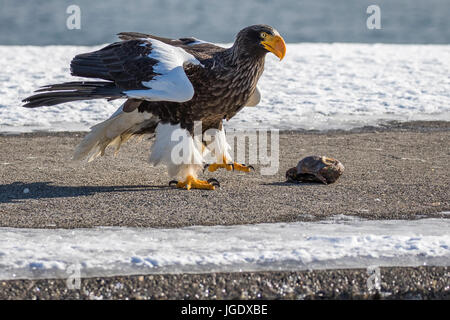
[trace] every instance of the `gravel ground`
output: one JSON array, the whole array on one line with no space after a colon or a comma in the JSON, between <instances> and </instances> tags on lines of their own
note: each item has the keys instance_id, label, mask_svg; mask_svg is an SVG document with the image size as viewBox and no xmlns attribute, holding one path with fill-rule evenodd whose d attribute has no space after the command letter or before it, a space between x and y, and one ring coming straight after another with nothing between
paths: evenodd
<instances>
[{"instance_id":1,"label":"gravel ground","mask_svg":"<svg viewBox=\"0 0 450 320\"><path fill-rule=\"evenodd\" d=\"M65 280L17 280L0 282L0 299L244 299L402 299L450 299L450 268L444 267L420 267L416 268L402 267L394 268L380 268L380 290L373 289L369 291L367 283L369 276L366 269L326 270L294 272L220 273L204 274L156 275L82 279L80 289L68 289Z\"/></svg>"},{"instance_id":2,"label":"gravel ground","mask_svg":"<svg viewBox=\"0 0 450 320\"><path fill-rule=\"evenodd\" d=\"M284 132L280 134L280 161L278 174L262 177L256 164L256 172L248 174L221 172L208 175L221 181L221 187L214 191L178 190L167 187L169 179L163 168L152 168L145 162L151 141L127 143L115 159L110 154L92 163L80 165L70 160L73 149L86 133L40 133L0 136L0 226L43 228L71 228L103 226L176 227L192 225L221 225L317 220L338 214L354 215L370 219L409 219L423 217L450 217L442 212L450 211L450 165L450 122L414 122L375 128L366 128L349 131L315 132ZM194 274L130 276L82 279L80 290L68 290L65 280L20 280L0 281L0 299L325 299L449 299L450 281L448 267L381 268L381 290L369 290L367 286L368 273L366 269ZM327 155L339 159L347 169L337 183L331 185L311 184L296 185L285 183L284 173L300 159L311 154Z\"/></svg>"},{"instance_id":3,"label":"gravel ground","mask_svg":"<svg viewBox=\"0 0 450 320\"><path fill-rule=\"evenodd\" d=\"M278 174L267 176L259 174L260 166L255 165L256 172L248 173L222 172L207 174L221 181L221 187L214 191L195 190L187 191L167 187L169 179L164 168L151 168L146 162L151 141L127 143L115 159L111 151L104 157L88 164L80 164L70 160L73 151L85 133L40 133L0 136L0 226L46 228L71 228L103 226L176 227L192 225L229 225L254 223L316 220L339 214L353 215L371 219L407 219L425 216L442 216L441 212L450 210L450 164L450 122L416 122L377 128L367 128L347 132L335 131L326 133L304 132L285 132L280 134L280 160ZM285 172L302 158L311 154L325 155L339 159L346 169L342 177L333 185L285 183Z\"/></svg>"}]
</instances>

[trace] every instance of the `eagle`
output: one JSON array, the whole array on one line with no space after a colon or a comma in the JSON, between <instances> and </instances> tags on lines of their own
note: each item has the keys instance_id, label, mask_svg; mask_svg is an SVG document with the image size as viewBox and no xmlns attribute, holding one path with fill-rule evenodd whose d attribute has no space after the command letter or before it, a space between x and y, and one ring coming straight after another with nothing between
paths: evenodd
<instances>
[{"instance_id":1,"label":"eagle","mask_svg":"<svg viewBox=\"0 0 450 320\"><path fill-rule=\"evenodd\" d=\"M118 34L120 41L108 45L97 51L76 55L71 62L70 69L73 76L90 78L94 81L77 81L48 85L36 90L36 94L24 99L24 107L31 108L54 105L73 101L97 99L127 99L109 119L94 126L77 147L73 158L78 161L87 158L89 162L104 154L108 146L116 147L116 153L122 144L134 136L152 135L155 139L151 147L149 162L153 165L165 165L172 180L168 184L183 189L202 189L213 190L220 185L216 179L202 180L198 178L199 173L207 168L212 173L220 168L248 172L252 167L232 161L222 122L230 119L246 106L255 106L260 100L260 93L256 85L263 72L266 53L271 52L282 60L286 52L285 40L273 27L266 25L254 25L242 29L237 35L233 46L226 48L194 38L171 39L137 32L123 32ZM206 164L207 157L214 160Z\"/></svg>"}]
</instances>

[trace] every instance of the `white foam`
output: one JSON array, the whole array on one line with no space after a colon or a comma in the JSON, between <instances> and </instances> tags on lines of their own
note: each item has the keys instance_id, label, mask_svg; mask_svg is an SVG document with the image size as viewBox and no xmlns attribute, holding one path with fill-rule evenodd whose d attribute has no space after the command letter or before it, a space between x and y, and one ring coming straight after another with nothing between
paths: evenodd
<instances>
[{"instance_id":1,"label":"white foam","mask_svg":"<svg viewBox=\"0 0 450 320\"><path fill-rule=\"evenodd\" d=\"M66 270L71 265L80 263L82 277L159 273L233 271L286 270L349 268L373 266L408 266L431 265L450 266L450 219L441 219L370 221L344 217L335 217L334 219L320 222L306 222L263 224L235 226L201 226L173 229L105 227L88 229L30 229L0 228L0 279L68 277Z\"/></svg>"},{"instance_id":2,"label":"white foam","mask_svg":"<svg viewBox=\"0 0 450 320\"><path fill-rule=\"evenodd\" d=\"M375 125L387 120L409 121L414 120L450 120L450 45L424 45L354 44L337 43L333 44L305 44L288 44L286 58L280 62L271 54L267 55L265 71L259 83L262 99L256 108L245 108L226 124L226 128L253 128L264 127L284 129L346 129L367 125ZM82 79L70 76L69 65L71 58L77 54L94 50L101 47L59 46L0 46L0 132L44 130L61 131L86 129L108 118L120 105L121 101L108 102L104 100L76 102L30 110L22 108L20 100L28 96L40 86L61 82Z\"/></svg>"}]
</instances>

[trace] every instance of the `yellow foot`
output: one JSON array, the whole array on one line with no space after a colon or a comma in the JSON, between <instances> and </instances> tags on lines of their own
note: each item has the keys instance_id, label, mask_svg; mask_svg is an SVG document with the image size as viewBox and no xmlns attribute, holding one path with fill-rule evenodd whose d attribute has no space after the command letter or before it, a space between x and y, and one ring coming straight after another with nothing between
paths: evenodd
<instances>
[{"instance_id":1,"label":"yellow foot","mask_svg":"<svg viewBox=\"0 0 450 320\"><path fill-rule=\"evenodd\" d=\"M246 172L250 172L252 168L253 171L254 170L253 166L247 166L243 164L239 164L234 162L233 165L234 170Z\"/></svg>"},{"instance_id":2,"label":"yellow foot","mask_svg":"<svg viewBox=\"0 0 450 320\"><path fill-rule=\"evenodd\" d=\"M205 169L208 168L208 171L213 172L219 169L220 168L224 168L228 171L235 170L237 171L250 172L252 168L254 170L253 166L248 166L234 162L232 163L228 163L225 157L223 157L223 163L215 163L208 165L205 166Z\"/></svg>"},{"instance_id":3,"label":"yellow foot","mask_svg":"<svg viewBox=\"0 0 450 320\"><path fill-rule=\"evenodd\" d=\"M214 164L207 165L208 171L213 172L219 169L220 168L224 168L228 171L234 170L233 169L233 165L235 164L228 164L224 163L220 164L216 163L212 163Z\"/></svg>"},{"instance_id":4,"label":"yellow foot","mask_svg":"<svg viewBox=\"0 0 450 320\"><path fill-rule=\"evenodd\" d=\"M210 179L207 181L197 179L192 176L188 176L185 181L181 181L179 182L174 180L170 182L169 181L169 186L176 182L176 188L184 188L188 190L192 188L194 189L198 189L215 190L215 186L220 186L219 182L215 179Z\"/></svg>"}]
</instances>

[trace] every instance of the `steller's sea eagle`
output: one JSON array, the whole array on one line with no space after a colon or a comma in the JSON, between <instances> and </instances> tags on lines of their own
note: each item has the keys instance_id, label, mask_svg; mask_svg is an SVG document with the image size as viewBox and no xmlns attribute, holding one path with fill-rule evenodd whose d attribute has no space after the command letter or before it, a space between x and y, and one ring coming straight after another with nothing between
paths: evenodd
<instances>
[{"instance_id":1,"label":"steller's sea eagle","mask_svg":"<svg viewBox=\"0 0 450 320\"><path fill-rule=\"evenodd\" d=\"M79 160L89 157L89 161L104 154L106 146L111 145L117 147L134 135L155 134L156 138L151 148L150 163L154 165L163 164L167 166L169 175L175 178L176 187L188 189L192 188L213 190L218 183L215 179L204 181L197 178L198 172L205 167L204 158L208 152L216 161L207 168L211 172L220 168L249 172L251 167L232 162L222 125L224 119L229 120L245 106L256 105L261 97L256 85L263 72L266 53L273 52L281 61L286 51L285 41L275 29L266 25L254 25L240 30L232 47L226 48L192 38L170 39L146 34L130 32L119 33L120 42L113 43L97 51L77 55L71 62L71 74L80 77L103 79L104 81L79 81L43 86L38 93L23 100L28 108L54 105L71 101L95 99L127 99L109 119L94 126L77 148L73 158ZM174 161L174 149L179 143L183 139L183 161ZM194 135L198 123L202 124L200 138ZM214 129L215 134L206 139L206 132ZM176 131L178 139L173 138Z\"/></svg>"}]
</instances>

